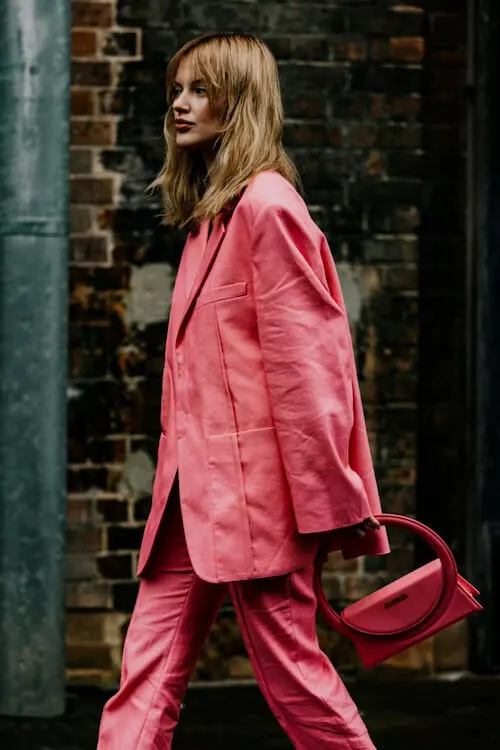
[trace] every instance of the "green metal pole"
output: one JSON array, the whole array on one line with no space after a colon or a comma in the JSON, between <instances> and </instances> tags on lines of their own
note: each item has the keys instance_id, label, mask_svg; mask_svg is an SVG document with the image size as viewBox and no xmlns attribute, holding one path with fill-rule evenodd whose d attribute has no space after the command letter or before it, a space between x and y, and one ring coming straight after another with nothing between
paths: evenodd
<instances>
[{"instance_id":1,"label":"green metal pole","mask_svg":"<svg viewBox=\"0 0 500 750\"><path fill-rule=\"evenodd\" d=\"M70 1L66 0L0 0L0 521L0 713L15 716L55 716L64 711L64 561L66 441L68 162Z\"/></svg>"}]
</instances>

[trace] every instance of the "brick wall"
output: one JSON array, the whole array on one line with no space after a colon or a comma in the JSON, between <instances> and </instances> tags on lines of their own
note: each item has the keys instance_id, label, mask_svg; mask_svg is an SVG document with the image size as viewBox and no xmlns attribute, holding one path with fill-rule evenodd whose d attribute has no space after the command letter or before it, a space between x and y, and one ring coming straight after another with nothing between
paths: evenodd
<instances>
[{"instance_id":1,"label":"brick wall","mask_svg":"<svg viewBox=\"0 0 500 750\"><path fill-rule=\"evenodd\" d=\"M285 143L301 172L311 213L327 235L341 276L352 324L370 434L385 511L414 513L417 433L418 276L419 236L427 181L422 99L429 19L420 0L374 8L369 2L229 2L164 3L117 1L72 2L73 17L71 310L68 497L68 668L71 681L115 682L118 674L122 642L138 586L133 574L150 496L159 427L159 404L163 351L171 290L185 236L158 225L159 200L144 197L144 188L160 166L163 152L164 74L166 62L184 41L205 30L253 31L265 39L279 60L287 120ZM412 566L414 557L407 535L391 534L394 551L389 558L345 562L333 555L324 581L332 600L346 603ZM230 606L224 607L195 671L200 679L249 676L249 666ZM341 667L356 663L350 646L319 625L322 645ZM393 662L400 666L431 669L435 663L434 642Z\"/></svg>"}]
</instances>

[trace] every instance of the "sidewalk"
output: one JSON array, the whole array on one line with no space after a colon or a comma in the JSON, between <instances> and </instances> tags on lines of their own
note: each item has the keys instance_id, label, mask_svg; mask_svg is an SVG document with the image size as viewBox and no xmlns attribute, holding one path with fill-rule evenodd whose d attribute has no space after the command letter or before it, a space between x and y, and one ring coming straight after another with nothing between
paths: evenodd
<instances>
[{"instance_id":1,"label":"sidewalk","mask_svg":"<svg viewBox=\"0 0 500 750\"><path fill-rule=\"evenodd\" d=\"M345 680L364 717L378 750L493 750L500 747L500 678L465 678L457 681L429 680L376 681L365 678L356 682ZM214 688L215 687L193 687L188 692L173 750L285 750L290 747L254 684ZM100 713L108 694L92 689L69 690L66 714L62 718L47 720L29 720L0 717L0 750L95 750L96 736Z\"/></svg>"}]
</instances>

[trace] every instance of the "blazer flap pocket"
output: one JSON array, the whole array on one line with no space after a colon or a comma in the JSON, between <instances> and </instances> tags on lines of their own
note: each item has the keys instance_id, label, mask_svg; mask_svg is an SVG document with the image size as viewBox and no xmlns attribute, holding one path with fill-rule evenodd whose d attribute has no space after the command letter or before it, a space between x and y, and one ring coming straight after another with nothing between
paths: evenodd
<instances>
[{"instance_id":1,"label":"blazer flap pocket","mask_svg":"<svg viewBox=\"0 0 500 750\"><path fill-rule=\"evenodd\" d=\"M228 299L235 298L246 295L247 291L247 282L237 282L230 284L204 289L199 295L196 307L199 307L206 304Z\"/></svg>"}]
</instances>

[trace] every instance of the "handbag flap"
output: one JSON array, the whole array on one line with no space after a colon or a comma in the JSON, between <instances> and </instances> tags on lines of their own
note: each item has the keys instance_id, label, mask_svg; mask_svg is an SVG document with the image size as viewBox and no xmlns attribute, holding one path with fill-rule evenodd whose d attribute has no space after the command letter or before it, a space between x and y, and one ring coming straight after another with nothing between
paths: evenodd
<instances>
[{"instance_id":1,"label":"handbag flap","mask_svg":"<svg viewBox=\"0 0 500 750\"><path fill-rule=\"evenodd\" d=\"M345 608L340 616L346 625L361 633L377 635L396 634L418 625L432 613L439 601L443 585L442 565L438 558L394 581Z\"/></svg>"}]
</instances>

